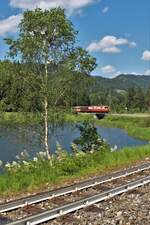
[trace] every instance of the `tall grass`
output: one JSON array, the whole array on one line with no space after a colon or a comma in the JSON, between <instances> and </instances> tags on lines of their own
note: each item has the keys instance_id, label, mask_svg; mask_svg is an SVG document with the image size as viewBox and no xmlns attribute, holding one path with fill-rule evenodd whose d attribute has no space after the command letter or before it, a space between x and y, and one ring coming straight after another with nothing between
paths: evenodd
<instances>
[{"instance_id":1,"label":"tall grass","mask_svg":"<svg viewBox=\"0 0 150 225\"><path fill-rule=\"evenodd\" d=\"M114 152L108 152L102 153L98 151L93 153L88 153L75 156L70 155L66 155L65 159L60 161L55 160L52 167L48 160L29 161L27 165L22 163L20 168L7 172L0 176L0 196L13 195L18 192L22 192L33 191L38 189L39 191L44 188L48 186L51 188L58 184L61 185L66 181L70 183L75 179L79 180L88 176L99 175L103 173L111 171L134 163L142 160L146 158L146 157L150 157L150 145L146 145L142 147L130 148L126 148L120 151Z\"/></svg>"},{"instance_id":2,"label":"tall grass","mask_svg":"<svg viewBox=\"0 0 150 225\"><path fill-rule=\"evenodd\" d=\"M33 123L31 124L39 123L41 121L42 117L40 113L31 113L15 112L0 112L0 124L9 125L19 124L23 124L27 125Z\"/></svg>"},{"instance_id":3,"label":"tall grass","mask_svg":"<svg viewBox=\"0 0 150 225\"><path fill-rule=\"evenodd\" d=\"M34 113L30 112L0 112L0 124L9 125L19 124L22 125L34 124L38 124L43 121L43 114L39 112ZM50 122L54 122L52 123L60 122L60 123L65 120L65 116L67 113L67 112L61 109L57 108L58 109L53 108L51 109L49 109L48 116L49 123Z\"/></svg>"}]
</instances>

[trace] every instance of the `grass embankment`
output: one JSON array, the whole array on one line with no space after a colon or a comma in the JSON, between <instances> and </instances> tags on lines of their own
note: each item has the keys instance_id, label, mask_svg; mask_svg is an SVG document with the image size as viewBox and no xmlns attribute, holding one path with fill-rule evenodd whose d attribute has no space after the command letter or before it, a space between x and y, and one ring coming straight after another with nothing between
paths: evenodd
<instances>
[{"instance_id":1,"label":"grass embankment","mask_svg":"<svg viewBox=\"0 0 150 225\"><path fill-rule=\"evenodd\" d=\"M89 153L82 155L74 156L67 156L61 161L56 160L51 168L49 161L44 160L34 161L28 161L28 163L22 164L20 168L15 167L11 171L0 176L0 196L6 196L13 195L19 192L38 191L42 190L47 187L52 188L59 184L59 185L69 183L74 180L80 180L83 178L104 173L120 168L124 166L130 165L138 161L140 161L150 156L150 150L149 146L144 146L142 147L130 148L117 152L112 152L114 153L109 152L101 153L98 151L93 154Z\"/></svg>"},{"instance_id":2,"label":"grass embankment","mask_svg":"<svg viewBox=\"0 0 150 225\"><path fill-rule=\"evenodd\" d=\"M43 121L43 117L42 113L34 113L12 112L0 112L0 124L13 124L11 125L18 124L22 124L26 125L31 124L37 124ZM65 111L60 109L54 110L56 109L51 109L53 110L49 110L48 117L49 122L65 122L81 122L88 119L93 121L93 117L90 115L85 114L79 115L74 114L69 111Z\"/></svg>"},{"instance_id":3,"label":"grass embankment","mask_svg":"<svg viewBox=\"0 0 150 225\"><path fill-rule=\"evenodd\" d=\"M25 124L27 125L31 123L33 124L38 123L41 121L42 117L40 113L31 113L15 112L0 112L0 124L4 124L5 125L10 124L8 125L21 124Z\"/></svg>"},{"instance_id":4,"label":"grass embankment","mask_svg":"<svg viewBox=\"0 0 150 225\"><path fill-rule=\"evenodd\" d=\"M102 120L97 121L97 124L110 127L116 127L124 129L129 135L133 136L142 140L145 140L150 141L150 117L138 117L118 116L109 115Z\"/></svg>"}]
</instances>

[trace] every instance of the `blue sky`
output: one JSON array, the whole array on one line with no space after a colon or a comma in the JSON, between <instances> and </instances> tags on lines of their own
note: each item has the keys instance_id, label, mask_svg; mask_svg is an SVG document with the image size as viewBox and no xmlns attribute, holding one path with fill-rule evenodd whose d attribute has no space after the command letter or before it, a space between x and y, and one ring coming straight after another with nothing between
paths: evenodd
<instances>
[{"instance_id":1,"label":"blue sky","mask_svg":"<svg viewBox=\"0 0 150 225\"><path fill-rule=\"evenodd\" d=\"M70 19L73 22L75 29L79 31L78 38L78 44L87 49L91 54L97 58L98 65L96 69L92 74L111 78L121 73L129 73L150 75L150 0L0 0L0 59L5 59L7 48L2 38L9 37L17 37L17 26L22 16L23 11L29 9L33 9L37 7L46 8L61 6L65 8Z\"/></svg>"}]
</instances>

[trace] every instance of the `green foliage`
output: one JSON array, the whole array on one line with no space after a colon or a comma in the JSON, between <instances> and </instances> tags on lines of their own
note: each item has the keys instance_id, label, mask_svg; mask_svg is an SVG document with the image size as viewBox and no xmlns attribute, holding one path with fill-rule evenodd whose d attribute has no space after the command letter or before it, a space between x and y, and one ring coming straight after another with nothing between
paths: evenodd
<instances>
[{"instance_id":1,"label":"green foliage","mask_svg":"<svg viewBox=\"0 0 150 225\"><path fill-rule=\"evenodd\" d=\"M0 110L10 112L43 112L43 100L44 94L43 90L41 77L36 75L32 70L32 69L25 64L16 63L12 63L8 61L0 62ZM55 74L51 74L48 83L48 102L50 108L61 107L69 108L75 105L81 105L86 103L88 105L90 104L88 94L88 90L91 84L91 79L85 75L76 71L77 72L70 72L66 67L59 66Z\"/></svg>"},{"instance_id":2,"label":"green foliage","mask_svg":"<svg viewBox=\"0 0 150 225\"><path fill-rule=\"evenodd\" d=\"M79 72L73 72L75 71L70 72L67 68L61 67L57 70L56 76L55 76L49 81L48 86L48 92L49 106L53 107L57 107L61 106L69 110L72 106L76 105L85 104L85 102L88 102L88 88L90 85L90 81L89 77L88 77L83 74Z\"/></svg>"},{"instance_id":3,"label":"green foliage","mask_svg":"<svg viewBox=\"0 0 150 225\"><path fill-rule=\"evenodd\" d=\"M93 152L97 150L104 151L109 148L108 147L108 146L100 136L97 131L97 129L94 125L93 123L89 123L88 121L84 121L82 124L78 124L77 127L80 131L80 137L74 140L73 142L80 147L80 150L84 152L89 152L87 151Z\"/></svg>"},{"instance_id":4,"label":"green foliage","mask_svg":"<svg viewBox=\"0 0 150 225\"><path fill-rule=\"evenodd\" d=\"M77 33L74 28L70 20L66 17L64 9L59 7L48 10L35 9L34 11L29 10L24 12L23 17L19 26L19 37L15 40L8 38L4 39L9 46L9 50L8 55L15 60L19 59L21 63L8 63L8 65L4 62L2 66L4 70L2 74L4 77L0 77L0 81L2 79L2 90L10 90L5 92L0 99L6 101L6 108L0 107L6 111L43 111L45 110L43 102L47 99L49 107L61 106L69 107L78 103L83 105L88 97L87 90L87 74L89 75L91 71L95 69L96 65L96 59L90 55L87 51L75 45L76 37ZM14 70L11 72L10 67ZM5 74L9 74L7 78Z\"/></svg>"},{"instance_id":5,"label":"green foliage","mask_svg":"<svg viewBox=\"0 0 150 225\"><path fill-rule=\"evenodd\" d=\"M66 17L64 10L58 7L59 8L54 8L50 10L46 10L36 9L33 11L28 10L24 12L23 18L19 26L20 29L19 34L19 38L16 40L6 39L6 43L10 46L10 53L9 51L10 56L16 56L20 53L23 61L29 62L45 63L45 57L47 60L49 55L51 60L55 60L57 63L63 55L62 52L66 52L67 53L69 49L71 49L73 44L74 44L76 32L73 27L70 21Z\"/></svg>"},{"instance_id":6,"label":"green foliage","mask_svg":"<svg viewBox=\"0 0 150 225\"><path fill-rule=\"evenodd\" d=\"M64 107L69 108L75 105L110 105L112 112L139 112L148 111L150 107L149 98L150 100L150 92L148 88L146 92L140 88L134 87L124 90L112 89L113 85L110 90L107 84L111 81L104 79L105 82L103 84L103 78L96 78L90 77L76 70L79 69L78 61L77 59L72 67L72 71L70 70L68 65L68 61L64 61L64 64L60 63L57 67L53 65L54 69L52 73L52 68L48 67L49 80L48 83L48 101L49 107ZM42 112L43 108L43 101L44 93L42 83L42 79L37 70L32 71L34 70L29 64L13 63L9 61L0 62L0 111L8 111L35 112L39 111ZM140 84L140 79L138 78L135 85ZM144 76L145 82L148 86L149 82ZM120 76L114 80L110 82L116 82L119 77L121 82ZM128 81L128 75L125 80ZM43 71L42 66L40 71ZM121 83L118 83L118 88Z\"/></svg>"},{"instance_id":7,"label":"green foliage","mask_svg":"<svg viewBox=\"0 0 150 225\"><path fill-rule=\"evenodd\" d=\"M53 166L51 166L50 161L45 158L44 153L40 153L39 156L35 157L33 161L27 160L23 162L18 164L14 163L14 161L12 165L8 165L12 168L0 176L0 194L1 196L5 195L5 198L8 194L14 196L15 193L21 192L25 193L26 192L33 191L38 189L39 191L48 186L52 187L51 188L57 184L63 184L67 180L71 182L72 178L80 179L84 176L86 177L93 174L98 175L107 171L111 171L113 169L122 168L120 167L130 165L136 162L142 160L150 156L150 145L133 148L126 148L123 150L111 153L112 152L106 151L102 154L98 151L96 151L92 154L90 153L86 153L82 155L71 156L67 154L65 160L58 161L56 157L53 160Z\"/></svg>"},{"instance_id":8,"label":"green foliage","mask_svg":"<svg viewBox=\"0 0 150 225\"><path fill-rule=\"evenodd\" d=\"M70 55L68 58L67 62L69 67L70 67L71 70L79 71L84 74L89 75L90 75L90 73L94 70L97 65L96 63L96 59L93 57L85 50L80 47L77 47Z\"/></svg>"},{"instance_id":9,"label":"green foliage","mask_svg":"<svg viewBox=\"0 0 150 225\"><path fill-rule=\"evenodd\" d=\"M141 112L145 111L146 108L149 108L147 107L146 106L145 95L143 91L140 87L136 88L131 88L128 90L127 97L127 106L128 110L132 112L132 111Z\"/></svg>"},{"instance_id":10,"label":"green foliage","mask_svg":"<svg viewBox=\"0 0 150 225\"><path fill-rule=\"evenodd\" d=\"M145 98L146 104L148 108L148 111L150 111L150 85L149 88L147 90Z\"/></svg>"},{"instance_id":11,"label":"green foliage","mask_svg":"<svg viewBox=\"0 0 150 225\"><path fill-rule=\"evenodd\" d=\"M0 87L1 91L0 96L0 101L1 109L4 111L17 111L32 112L41 111L42 106L40 93L42 92L40 82L40 78L36 76L35 75L26 65L22 65L18 63L13 63L6 61L0 63Z\"/></svg>"}]
</instances>

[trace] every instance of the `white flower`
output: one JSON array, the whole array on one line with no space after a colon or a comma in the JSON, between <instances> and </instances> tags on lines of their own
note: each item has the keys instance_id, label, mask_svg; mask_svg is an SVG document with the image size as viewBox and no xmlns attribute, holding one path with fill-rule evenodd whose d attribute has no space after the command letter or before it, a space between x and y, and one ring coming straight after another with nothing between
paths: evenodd
<instances>
[{"instance_id":1,"label":"white flower","mask_svg":"<svg viewBox=\"0 0 150 225\"><path fill-rule=\"evenodd\" d=\"M22 166L19 164L17 164L17 167L20 168Z\"/></svg>"},{"instance_id":2,"label":"white flower","mask_svg":"<svg viewBox=\"0 0 150 225\"><path fill-rule=\"evenodd\" d=\"M24 156L24 152L21 152L20 155L23 156Z\"/></svg>"},{"instance_id":3,"label":"white flower","mask_svg":"<svg viewBox=\"0 0 150 225\"><path fill-rule=\"evenodd\" d=\"M16 159L20 160L20 156L18 155L16 155Z\"/></svg>"},{"instance_id":4,"label":"white flower","mask_svg":"<svg viewBox=\"0 0 150 225\"><path fill-rule=\"evenodd\" d=\"M3 164L3 163L0 159L0 168Z\"/></svg>"},{"instance_id":5,"label":"white flower","mask_svg":"<svg viewBox=\"0 0 150 225\"><path fill-rule=\"evenodd\" d=\"M103 140L106 144L107 142L107 141L104 137Z\"/></svg>"},{"instance_id":6,"label":"white flower","mask_svg":"<svg viewBox=\"0 0 150 225\"><path fill-rule=\"evenodd\" d=\"M27 166L30 164L26 161L22 161L24 165L28 165Z\"/></svg>"},{"instance_id":7,"label":"white flower","mask_svg":"<svg viewBox=\"0 0 150 225\"><path fill-rule=\"evenodd\" d=\"M12 166L17 166L19 164L15 161L13 161L12 164Z\"/></svg>"},{"instance_id":8,"label":"white flower","mask_svg":"<svg viewBox=\"0 0 150 225\"><path fill-rule=\"evenodd\" d=\"M43 154L45 153L41 151L36 154L42 156L45 155Z\"/></svg>"},{"instance_id":9,"label":"white flower","mask_svg":"<svg viewBox=\"0 0 150 225\"><path fill-rule=\"evenodd\" d=\"M11 166L11 164L10 163L6 163L5 166L5 167L10 168Z\"/></svg>"},{"instance_id":10,"label":"white flower","mask_svg":"<svg viewBox=\"0 0 150 225\"><path fill-rule=\"evenodd\" d=\"M35 157L34 156L33 161L37 162L39 160L37 159L39 158Z\"/></svg>"},{"instance_id":11,"label":"white flower","mask_svg":"<svg viewBox=\"0 0 150 225\"><path fill-rule=\"evenodd\" d=\"M114 147L110 149L112 153L113 152L116 151L118 149L117 145L114 145Z\"/></svg>"}]
</instances>

